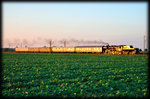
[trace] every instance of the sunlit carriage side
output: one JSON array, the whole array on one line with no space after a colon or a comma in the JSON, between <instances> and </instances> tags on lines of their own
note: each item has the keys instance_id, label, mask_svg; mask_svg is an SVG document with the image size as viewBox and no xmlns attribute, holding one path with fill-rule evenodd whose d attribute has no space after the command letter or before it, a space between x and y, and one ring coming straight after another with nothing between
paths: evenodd
<instances>
[{"instance_id":1,"label":"sunlit carriage side","mask_svg":"<svg viewBox=\"0 0 150 99\"><path fill-rule=\"evenodd\" d=\"M28 52L28 48L15 48L15 51L19 53L20 51L20 53L24 53Z\"/></svg>"},{"instance_id":2,"label":"sunlit carriage side","mask_svg":"<svg viewBox=\"0 0 150 99\"><path fill-rule=\"evenodd\" d=\"M38 48L28 48L28 52L31 53L38 53L39 52Z\"/></svg>"},{"instance_id":3,"label":"sunlit carriage side","mask_svg":"<svg viewBox=\"0 0 150 99\"><path fill-rule=\"evenodd\" d=\"M102 53L102 47L92 46L76 46L75 48L75 52L78 53Z\"/></svg>"},{"instance_id":4,"label":"sunlit carriage side","mask_svg":"<svg viewBox=\"0 0 150 99\"><path fill-rule=\"evenodd\" d=\"M38 51L41 53L50 53L51 52L50 48L38 48Z\"/></svg>"},{"instance_id":5,"label":"sunlit carriage side","mask_svg":"<svg viewBox=\"0 0 150 99\"><path fill-rule=\"evenodd\" d=\"M52 52L59 53L63 52L64 53L74 53L75 51L75 47L52 47Z\"/></svg>"}]
</instances>

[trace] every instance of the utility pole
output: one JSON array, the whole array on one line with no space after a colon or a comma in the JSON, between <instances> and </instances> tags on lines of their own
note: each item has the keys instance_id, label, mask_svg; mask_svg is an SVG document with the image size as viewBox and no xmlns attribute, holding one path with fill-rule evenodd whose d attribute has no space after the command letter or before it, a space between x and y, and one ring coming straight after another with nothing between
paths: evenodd
<instances>
[{"instance_id":1,"label":"utility pole","mask_svg":"<svg viewBox=\"0 0 150 99\"><path fill-rule=\"evenodd\" d=\"M50 44L50 48L51 48L52 42L50 39L49 44Z\"/></svg>"},{"instance_id":2,"label":"utility pole","mask_svg":"<svg viewBox=\"0 0 150 99\"><path fill-rule=\"evenodd\" d=\"M11 45L9 42L9 49Z\"/></svg>"},{"instance_id":3,"label":"utility pole","mask_svg":"<svg viewBox=\"0 0 150 99\"><path fill-rule=\"evenodd\" d=\"M66 47L66 41L64 41L64 47Z\"/></svg>"},{"instance_id":4,"label":"utility pole","mask_svg":"<svg viewBox=\"0 0 150 99\"><path fill-rule=\"evenodd\" d=\"M51 49L52 44L52 40L49 41L50 48L50 52L52 52L52 47Z\"/></svg>"},{"instance_id":5,"label":"utility pole","mask_svg":"<svg viewBox=\"0 0 150 99\"><path fill-rule=\"evenodd\" d=\"M145 52L145 34L144 37L144 43L143 48L144 48L143 52Z\"/></svg>"}]
</instances>

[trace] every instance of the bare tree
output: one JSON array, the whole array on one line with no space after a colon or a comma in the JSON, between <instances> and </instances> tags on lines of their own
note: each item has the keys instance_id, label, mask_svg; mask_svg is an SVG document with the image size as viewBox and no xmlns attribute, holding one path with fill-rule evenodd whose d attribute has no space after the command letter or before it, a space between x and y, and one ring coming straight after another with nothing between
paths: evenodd
<instances>
[{"instance_id":1,"label":"bare tree","mask_svg":"<svg viewBox=\"0 0 150 99\"><path fill-rule=\"evenodd\" d=\"M12 47L12 43L13 44L9 39L7 41L6 39L6 44L8 47L8 48Z\"/></svg>"},{"instance_id":2,"label":"bare tree","mask_svg":"<svg viewBox=\"0 0 150 99\"><path fill-rule=\"evenodd\" d=\"M15 38L14 41L14 45L15 47L19 47L20 39L19 38Z\"/></svg>"},{"instance_id":3,"label":"bare tree","mask_svg":"<svg viewBox=\"0 0 150 99\"><path fill-rule=\"evenodd\" d=\"M28 40L24 39L23 38L22 42L25 48L28 46Z\"/></svg>"},{"instance_id":4,"label":"bare tree","mask_svg":"<svg viewBox=\"0 0 150 99\"><path fill-rule=\"evenodd\" d=\"M71 40L68 40L69 43L72 44L73 47L76 42L77 44L77 40L73 38L69 39Z\"/></svg>"},{"instance_id":5,"label":"bare tree","mask_svg":"<svg viewBox=\"0 0 150 99\"><path fill-rule=\"evenodd\" d=\"M69 45L69 41L67 39L63 39L58 42L62 43L64 46L65 48L68 43Z\"/></svg>"},{"instance_id":6,"label":"bare tree","mask_svg":"<svg viewBox=\"0 0 150 99\"><path fill-rule=\"evenodd\" d=\"M45 39L46 43L48 43L50 47L51 48L54 43L54 40L50 39Z\"/></svg>"},{"instance_id":7,"label":"bare tree","mask_svg":"<svg viewBox=\"0 0 150 99\"><path fill-rule=\"evenodd\" d=\"M81 40L76 40L74 41L79 47L79 45L81 42Z\"/></svg>"},{"instance_id":8,"label":"bare tree","mask_svg":"<svg viewBox=\"0 0 150 99\"><path fill-rule=\"evenodd\" d=\"M89 40L85 42L88 44L98 44L96 40Z\"/></svg>"},{"instance_id":9,"label":"bare tree","mask_svg":"<svg viewBox=\"0 0 150 99\"><path fill-rule=\"evenodd\" d=\"M30 44L30 46L34 47L33 46L37 43L37 40L33 39Z\"/></svg>"}]
</instances>

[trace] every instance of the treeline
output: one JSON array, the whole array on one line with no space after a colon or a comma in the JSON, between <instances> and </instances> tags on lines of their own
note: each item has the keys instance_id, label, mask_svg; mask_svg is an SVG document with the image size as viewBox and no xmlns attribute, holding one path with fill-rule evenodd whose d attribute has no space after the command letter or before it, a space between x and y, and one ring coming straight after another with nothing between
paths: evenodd
<instances>
[{"instance_id":1,"label":"treeline","mask_svg":"<svg viewBox=\"0 0 150 99\"><path fill-rule=\"evenodd\" d=\"M2 48L2 52L14 52L15 50L15 48Z\"/></svg>"}]
</instances>

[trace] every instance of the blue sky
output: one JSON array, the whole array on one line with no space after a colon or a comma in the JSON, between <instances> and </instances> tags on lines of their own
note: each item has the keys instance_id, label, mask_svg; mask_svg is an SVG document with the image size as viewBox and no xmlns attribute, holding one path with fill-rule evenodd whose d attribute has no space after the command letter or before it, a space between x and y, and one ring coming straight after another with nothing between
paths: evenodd
<instances>
[{"instance_id":1,"label":"blue sky","mask_svg":"<svg viewBox=\"0 0 150 99\"><path fill-rule=\"evenodd\" d=\"M3 40L5 41L3 45L7 46L6 43L8 39L12 41L15 39L24 39L31 40L39 38L43 39L47 38L51 38L57 40L64 38L68 39L71 38L89 40L101 40L109 43L113 45L118 44L133 45L134 47L143 48L143 36L146 35L147 37L147 22L148 14L147 16L148 4L145 2L131 2L119 3L115 2L111 3L107 2L107 3L100 2L94 3L95 2L85 3L80 2L78 3L58 3L60 2L55 3L51 2L47 3L26 3L20 2L22 3L18 3L12 2L14 3L3 2Z\"/></svg>"}]
</instances>

